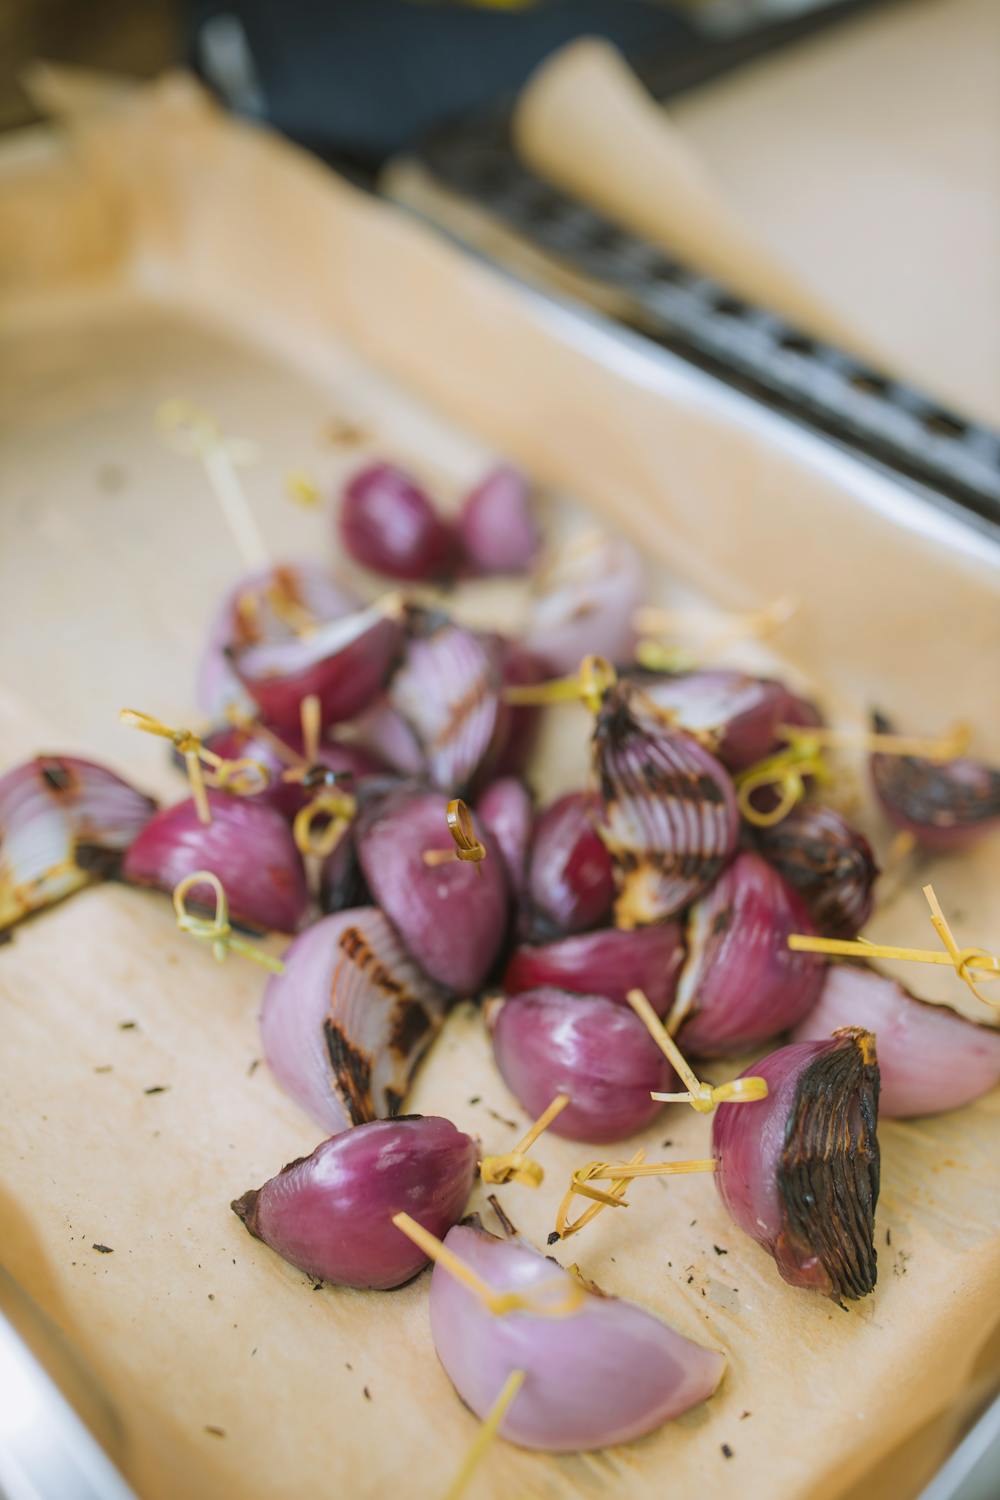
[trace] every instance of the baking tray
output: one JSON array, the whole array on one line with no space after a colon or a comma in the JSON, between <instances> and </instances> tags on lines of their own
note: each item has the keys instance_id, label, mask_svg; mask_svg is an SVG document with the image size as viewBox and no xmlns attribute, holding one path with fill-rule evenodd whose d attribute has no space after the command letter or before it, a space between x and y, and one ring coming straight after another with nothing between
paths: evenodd
<instances>
[{"instance_id":1,"label":"baking tray","mask_svg":"<svg viewBox=\"0 0 1000 1500\"><path fill-rule=\"evenodd\" d=\"M498 275L415 222L353 190L289 146L218 116L186 80L129 95L63 91L66 132L35 135L6 149L0 179L2 501L0 753L5 764L43 747L101 756L167 797L179 787L155 746L119 728L116 710L129 703L180 721L189 711L193 658L212 605L239 567L195 471L158 444L151 417L158 400L178 394L212 407L226 429L259 445L246 481L269 546L289 554L330 550L327 519L286 499L286 471L305 467L331 489L365 451L402 457L453 501L492 453L504 452L550 491L556 523L570 499L643 544L661 597L699 596L738 609L793 591L804 603L781 640L782 657L844 715L876 700L918 728L967 716L984 751L1000 739L1000 702L989 692L1000 649L1000 551L922 491L816 437L668 353ZM227 1202L315 1144L315 1130L258 1065L258 973L233 961L218 968L174 929L168 903L147 892L104 886L26 924L0 953L2 1240L6 1267L92 1367L122 1423L115 1458L140 1497L166 1497L439 1496L476 1429L436 1362L428 1337L425 1279L390 1295L318 1289L247 1238ZM692 1180L636 1194L627 1222L605 1214L573 1250L587 1274L730 1354L729 1374L714 1400L637 1445L556 1459L497 1445L469 1495L654 1497L670 1486L727 1500L900 1500L915 1493L998 1382L1000 1213L994 1186L1000 1103L995 1094L956 1116L884 1127L879 1289L849 1313L781 1285L768 1257L732 1229L709 1185ZM460 1005L420 1074L410 1107L448 1114L495 1151L510 1147L524 1117L498 1079L473 1008ZM997 946L997 849L987 844L965 859L934 864L935 886L964 939ZM515 1221L540 1244L580 1147L549 1139L540 1153L550 1178L539 1194L511 1188L504 1200ZM554 714L538 780L543 797L584 775L582 722ZM701 1155L705 1122L671 1114L643 1138L651 1150ZM905 893L873 928L900 941L928 940L919 896ZM361 450L333 440L348 422L373 434ZM513 612L517 598L500 593L475 607Z\"/></svg>"}]
</instances>

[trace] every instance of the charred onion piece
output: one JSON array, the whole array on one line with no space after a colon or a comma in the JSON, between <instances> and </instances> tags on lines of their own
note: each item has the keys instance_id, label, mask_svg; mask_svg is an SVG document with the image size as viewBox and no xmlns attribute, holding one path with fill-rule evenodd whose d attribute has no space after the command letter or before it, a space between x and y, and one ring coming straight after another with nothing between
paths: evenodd
<instances>
[{"instance_id":1,"label":"charred onion piece","mask_svg":"<svg viewBox=\"0 0 1000 1500\"><path fill-rule=\"evenodd\" d=\"M440 1028L444 1010L443 996L416 968L391 924L379 909L368 907L345 911L320 920L298 936L284 956L285 972L267 982L261 1014L261 1032L266 1060L283 1088L326 1129L333 1132L378 1118L391 1118L400 1112L415 1067Z\"/></svg>"},{"instance_id":2,"label":"charred onion piece","mask_svg":"<svg viewBox=\"0 0 1000 1500\"><path fill-rule=\"evenodd\" d=\"M701 1057L733 1055L772 1039L802 1020L818 999L824 973L823 959L815 954L790 951L788 935L813 930L802 897L759 855L750 851L738 854L705 897L693 907L688 920L688 957L680 977L669 1025L685 1052Z\"/></svg>"},{"instance_id":3,"label":"charred onion piece","mask_svg":"<svg viewBox=\"0 0 1000 1500\"><path fill-rule=\"evenodd\" d=\"M555 1452L586 1450L631 1441L708 1398L719 1384L726 1362L720 1353L694 1343L636 1305L587 1288L548 1257L519 1240L501 1240L473 1224L455 1226L444 1239L445 1249L500 1296L514 1289L551 1300L575 1293L578 1305L562 1317L546 1316L526 1310L498 1316L442 1262L434 1265L430 1296L431 1332L439 1359L462 1400L481 1418L487 1415L513 1370L525 1371L523 1387L509 1406L499 1426L500 1435L521 1446Z\"/></svg>"},{"instance_id":4,"label":"charred onion piece","mask_svg":"<svg viewBox=\"0 0 1000 1500\"><path fill-rule=\"evenodd\" d=\"M879 1150L876 1132L879 1090L879 1070L872 1033L852 1027L825 1041L799 1043L778 1050L753 1065L752 1072L767 1079L769 1095L755 1104L719 1105L713 1124L713 1149L719 1163L716 1178L722 1199L737 1224L773 1256L783 1278L790 1284L819 1291L837 1300L862 1297L874 1289L877 1273L873 1231L879 1187Z\"/></svg>"},{"instance_id":5,"label":"charred onion piece","mask_svg":"<svg viewBox=\"0 0 1000 1500\"><path fill-rule=\"evenodd\" d=\"M187 800L156 813L129 848L123 870L126 881L171 892L185 877L205 868L215 873L224 886L233 919L251 926L290 933L296 931L307 913L308 897L304 868L286 821L273 808L217 791L207 792L211 822L201 822L193 800ZM194 888L188 900L214 911L215 895L207 886Z\"/></svg>"},{"instance_id":6,"label":"charred onion piece","mask_svg":"<svg viewBox=\"0 0 1000 1500\"><path fill-rule=\"evenodd\" d=\"M323 1142L307 1157L291 1162L259 1189L247 1191L231 1205L249 1232L293 1265L313 1276L341 1285L384 1290L402 1285L422 1269L428 1257L392 1226L392 1215L404 1209L434 1235L443 1236L464 1212L475 1177L477 1144L442 1117L409 1116L360 1124Z\"/></svg>"},{"instance_id":7,"label":"charred onion piece","mask_svg":"<svg viewBox=\"0 0 1000 1500\"><path fill-rule=\"evenodd\" d=\"M632 927L660 921L685 907L716 879L736 847L739 821L733 784L723 765L686 731L671 727L635 686L621 681L605 695L594 729L594 759L603 805L600 833L614 861L619 889L615 910L617 926Z\"/></svg>"},{"instance_id":8,"label":"charred onion piece","mask_svg":"<svg viewBox=\"0 0 1000 1500\"><path fill-rule=\"evenodd\" d=\"M524 923L528 935L540 941L578 932L597 925L609 915L614 894L614 875L610 856L595 826L601 804L594 793L577 792L564 795L541 812L536 821L529 853L527 899Z\"/></svg>"},{"instance_id":9,"label":"charred onion piece","mask_svg":"<svg viewBox=\"0 0 1000 1500\"><path fill-rule=\"evenodd\" d=\"M874 906L873 887L880 872L868 840L832 809L818 804L805 804L793 810L779 824L758 829L755 842L762 855L803 898L817 931L825 936L853 938L869 920Z\"/></svg>"},{"instance_id":10,"label":"charred onion piece","mask_svg":"<svg viewBox=\"0 0 1000 1500\"><path fill-rule=\"evenodd\" d=\"M679 923L667 922L654 926L627 931L604 929L537 946L522 946L514 950L504 974L503 987L510 996L535 988L552 987L583 994L599 994L616 1003L626 1004L629 990L642 989L659 1015L666 1015L672 1004L685 949Z\"/></svg>"},{"instance_id":11,"label":"charred onion piece","mask_svg":"<svg viewBox=\"0 0 1000 1500\"><path fill-rule=\"evenodd\" d=\"M777 731L782 723L798 723L804 701L796 697L779 681L721 668L662 674L641 671L630 675L645 694L660 708L673 716L678 726L698 735L729 770L737 773L770 754L782 743Z\"/></svg>"},{"instance_id":12,"label":"charred onion piece","mask_svg":"<svg viewBox=\"0 0 1000 1500\"><path fill-rule=\"evenodd\" d=\"M48 906L84 886L117 875L126 850L155 813L157 804L107 768L74 756L39 755L7 772L0 780L0 932L8 928L32 911Z\"/></svg>"},{"instance_id":13,"label":"charred onion piece","mask_svg":"<svg viewBox=\"0 0 1000 1500\"><path fill-rule=\"evenodd\" d=\"M1000 1029L968 1020L946 1006L923 1002L895 980L874 971L842 963L830 965L819 1002L794 1032L793 1041L819 1040L842 1028L859 1025L876 1034L881 1082L879 1110L883 1117L906 1117L932 1114L962 1107L992 1089L1000 1080Z\"/></svg>"},{"instance_id":14,"label":"charred onion piece","mask_svg":"<svg viewBox=\"0 0 1000 1500\"><path fill-rule=\"evenodd\" d=\"M925 849L942 852L963 849L1000 824L1000 771L965 756L941 762L910 755L873 754L869 760L873 786L886 815L895 826L909 832ZM893 726L882 714L872 714L872 728L879 734L893 734Z\"/></svg>"}]
</instances>

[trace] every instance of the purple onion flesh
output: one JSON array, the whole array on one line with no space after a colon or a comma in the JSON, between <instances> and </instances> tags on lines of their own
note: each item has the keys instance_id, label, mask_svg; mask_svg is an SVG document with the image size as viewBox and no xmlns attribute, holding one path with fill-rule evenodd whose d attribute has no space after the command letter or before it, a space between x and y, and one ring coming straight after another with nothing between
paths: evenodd
<instances>
[{"instance_id":1,"label":"purple onion flesh","mask_svg":"<svg viewBox=\"0 0 1000 1500\"><path fill-rule=\"evenodd\" d=\"M636 637L632 618L645 597L645 582L642 561L636 549L622 538L602 537L574 552L572 544L558 561L556 575L543 581L544 590L536 601L531 625L522 640L525 647L547 661L552 671L559 674L575 672L586 655L599 655L616 665L632 660Z\"/></svg>"},{"instance_id":2,"label":"purple onion flesh","mask_svg":"<svg viewBox=\"0 0 1000 1500\"><path fill-rule=\"evenodd\" d=\"M524 784L516 777L511 776L492 781L480 795L476 804L476 813L483 827L492 838L502 857L512 899L519 902L524 891L527 874L527 860L534 814L531 796Z\"/></svg>"},{"instance_id":3,"label":"purple onion flesh","mask_svg":"<svg viewBox=\"0 0 1000 1500\"><path fill-rule=\"evenodd\" d=\"M458 527L465 558L475 571L484 574L521 573L529 567L539 548L539 532L532 513L528 483L521 473L509 465L498 465L469 493L462 506Z\"/></svg>"},{"instance_id":4,"label":"purple onion flesh","mask_svg":"<svg viewBox=\"0 0 1000 1500\"><path fill-rule=\"evenodd\" d=\"M1000 825L1000 771L965 756L941 763L914 756L875 754L870 757L870 771L874 790L888 818L898 828L912 834L919 845L933 852L947 852L964 849ZM872 720L875 732L886 734L894 732L889 720L875 713Z\"/></svg>"},{"instance_id":5,"label":"purple onion flesh","mask_svg":"<svg viewBox=\"0 0 1000 1500\"><path fill-rule=\"evenodd\" d=\"M718 1386L725 1368L724 1356L687 1339L636 1304L587 1290L579 1309L564 1317L547 1317L522 1311L496 1317L440 1264L432 1272L430 1296L431 1331L438 1357L462 1400L482 1420L490 1410L512 1370L524 1371L525 1382L505 1413L498 1432L507 1440L525 1447L556 1452L588 1450L632 1441L708 1398ZM453 1227L444 1245L496 1291L570 1291L575 1280L556 1263L519 1240L500 1240L472 1224Z\"/></svg>"},{"instance_id":6,"label":"purple onion flesh","mask_svg":"<svg viewBox=\"0 0 1000 1500\"><path fill-rule=\"evenodd\" d=\"M527 934L539 941L592 928L609 916L614 894L614 875L610 856L594 825L600 809L597 797L588 791L563 795L539 814L534 829L528 863L527 910L524 915Z\"/></svg>"},{"instance_id":7,"label":"purple onion flesh","mask_svg":"<svg viewBox=\"0 0 1000 1500\"><path fill-rule=\"evenodd\" d=\"M673 1003L685 949L679 923L666 922L634 930L602 929L537 946L523 945L513 951L504 973L503 987L510 996L537 988L552 987L581 994L597 994L625 1006L629 990L641 989L658 1015L665 1016Z\"/></svg>"},{"instance_id":8,"label":"purple onion flesh","mask_svg":"<svg viewBox=\"0 0 1000 1500\"><path fill-rule=\"evenodd\" d=\"M352 477L345 488L339 514L339 534L346 550L354 560L380 574L403 581L421 581L449 577L456 563L457 543L453 529L440 519L427 495L406 472L391 464L383 462L368 466Z\"/></svg>"},{"instance_id":9,"label":"purple onion flesh","mask_svg":"<svg viewBox=\"0 0 1000 1500\"><path fill-rule=\"evenodd\" d=\"M323 1142L307 1157L291 1162L260 1188L245 1193L231 1205L248 1230L288 1262L314 1277L349 1287L385 1290L405 1284L426 1265L426 1256L391 1224L393 1214L404 1211L439 1239L443 1237L464 1212L477 1169L477 1143L441 1117L409 1116L357 1125Z\"/></svg>"}]
</instances>

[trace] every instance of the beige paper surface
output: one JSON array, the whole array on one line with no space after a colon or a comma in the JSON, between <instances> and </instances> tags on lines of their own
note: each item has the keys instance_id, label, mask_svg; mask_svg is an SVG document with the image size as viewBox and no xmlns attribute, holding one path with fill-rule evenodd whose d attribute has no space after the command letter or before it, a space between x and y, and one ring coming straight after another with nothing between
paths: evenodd
<instances>
[{"instance_id":1,"label":"beige paper surface","mask_svg":"<svg viewBox=\"0 0 1000 1500\"><path fill-rule=\"evenodd\" d=\"M267 134L220 121L186 85L173 82L75 127L70 156L41 150L0 173L4 335L0 349L0 627L8 647L0 677L0 751L4 764L42 747L98 754L166 796L179 787L158 746L115 723L123 702L182 719L189 710L194 654L213 603L239 567L196 470L158 443L150 418L158 400L178 393L210 406L228 430L261 445L246 483L269 545L286 555L331 553L330 518L287 501L282 476L304 467L330 492L360 456L328 440L331 418L361 421L378 450L408 461L452 503L493 451L502 451L640 539L657 570L650 597L682 597L689 584L730 605L797 591L804 604L784 643L796 665L845 704L878 697L919 726L968 713L988 749L1000 707L980 690L998 660L1000 605L996 552L930 511L911 512L860 466L828 458L667 362L656 376L611 346L580 347L558 316L393 211L367 200ZM221 967L174 928L168 902L150 893L104 887L27 924L0 954L1 1258L88 1355L127 1424L124 1468L143 1497L440 1496L476 1429L438 1366L428 1338L425 1279L391 1295L317 1290L246 1236L228 1201L316 1143L315 1129L257 1066L260 974L235 960ZM963 1399L997 1379L995 1293L1000 1261L995 1175L1000 1099L942 1119L884 1126L877 1294L847 1312L783 1286L769 1259L730 1225L708 1180L639 1184L628 1216L606 1214L569 1249L586 1273L730 1354L729 1374L713 1401L645 1441L601 1454L553 1459L497 1446L469 1496L661 1496L665 1485L723 1500L837 1500L884 1462L909 1496L945 1451ZM494 1152L511 1146L525 1119L497 1077L475 1012L459 1008L420 1076L410 1106L447 1114ZM934 880L964 939L997 944L995 845L934 867ZM550 1176L540 1193L510 1187L503 1201L519 1226L541 1243L568 1174L588 1151L548 1138L538 1152ZM544 796L581 780L585 763L584 719L553 714L539 779ZM651 1154L702 1155L707 1122L676 1110L643 1137ZM881 920L899 939L928 940L926 919L905 901ZM895 1451L934 1418L934 1438L907 1472ZM496 593L468 606L513 620L518 596Z\"/></svg>"}]
</instances>

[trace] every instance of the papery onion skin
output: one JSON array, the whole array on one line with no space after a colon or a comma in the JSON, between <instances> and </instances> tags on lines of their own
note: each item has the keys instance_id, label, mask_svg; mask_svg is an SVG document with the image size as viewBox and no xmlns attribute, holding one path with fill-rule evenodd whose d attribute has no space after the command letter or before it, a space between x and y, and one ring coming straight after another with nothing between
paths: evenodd
<instances>
[{"instance_id":1,"label":"papery onion skin","mask_svg":"<svg viewBox=\"0 0 1000 1500\"><path fill-rule=\"evenodd\" d=\"M595 793L573 792L559 798L540 813L534 827L528 865L528 900L524 919L526 935L540 941L593 928L608 917L614 896L614 878L611 858L595 827L600 805Z\"/></svg>"},{"instance_id":2,"label":"papery onion skin","mask_svg":"<svg viewBox=\"0 0 1000 1500\"><path fill-rule=\"evenodd\" d=\"M492 968L505 935L508 913L507 881L501 855L489 834L475 823L477 837L485 844L487 855L477 866L459 860L430 867L422 857L427 850L455 851L446 816L448 799L441 794L403 787L365 801L354 829L361 867L374 898L397 928L417 964L430 978L459 997L475 994Z\"/></svg>"},{"instance_id":3,"label":"papery onion skin","mask_svg":"<svg viewBox=\"0 0 1000 1500\"><path fill-rule=\"evenodd\" d=\"M623 1139L648 1126L663 1106L649 1097L651 1093L679 1089L673 1070L633 1011L601 996L574 994L548 987L487 1003L487 1023L491 1027L495 1060L505 1082L530 1116L538 1116L558 1093L569 1094L570 1102L549 1126L550 1132L575 1140L602 1144Z\"/></svg>"},{"instance_id":4,"label":"papery onion skin","mask_svg":"<svg viewBox=\"0 0 1000 1500\"><path fill-rule=\"evenodd\" d=\"M914 756L872 754L869 762L872 784L885 814L896 827L911 834L921 846L935 853L963 850L1000 825L1000 771L965 756L941 763ZM895 732L889 720L877 713L872 715L873 730L882 734Z\"/></svg>"},{"instance_id":5,"label":"papery onion skin","mask_svg":"<svg viewBox=\"0 0 1000 1500\"><path fill-rule=\"evenodd\" d=\"M128 849L123 869L124 878L133 884L158 888L169 893L184 877L206 869L217 875L225 890L232 919L257 928L292 933L300 927L308 908L308 893L303 862L286 821L275 809L216 790L207 793L212 822L202 824L193 800L187 800L158 812ZM192 887L187 904L214 909L214 896L208 884Z\"/></svg>"},{"instance_id":6,"label":"papery onion skin","mask_svg":"<svg viewBox=\"0 0 1000 1500\"><path fill-rule=\"evenodd\" d=\"M410 726L424 755L428 780L451 797L465 793L478 775L489 768L507 731L507 711L501 700L503 645L499 639L454 625L446 615L415 608L408 611L408 640L402 661L388 688L388 701Z\"/></svg>"},{"instance_id":7,"label":"papery onion skin","mask_svg":"<svg viewBox=\"0 0 1000 1500\"><path fill-rule=\"evenodd\" d=\"M333 1133L378 1118L400 1114L413 1070L439 1030L444 1012L444 997L415 967L393 926L376 907L347 910L319 920L301 933L284 955L284 973L269 977L262 1005L260 1027L265 1057L278 1082L324 1129Z\"/></svg>"},{"instance_id":8,"label":"papery onion skin","mask_svg":"<svg viewBox=\"0 0 1000 1500\"><path fill-rule=\"evenodd\" d=\"M879 1071L872 1034L852 1028L832 1038L786 1046L752 1065L744 1074L765 1077L769 1087L767 1098L749 1103L720 1103L713 1120L713 1150L718 1162L716 1180L722 1199L735 1222L774 1257L780 1274L790 1285L816 1290L837 1300L864 1296L874 1288L878 1268L873 1236L879 1185L879 1150L877 1138Z\"/></svg>"},{"instance_id":9,"label":"papery onion skin","mask_svg":"<svg viewBox=\"0 0 1000 1500\"><path fill-rule=\"evenodd\" d=\"M484 828L492 837L502 857L511 895L515 901L520 901L524 890L527 874L527 860L534 815L531 795L523 783L517 777L506 777L491 782L480 795L476 804L476 812Z\"/></svg>"},{"instance_id":10,"label":"papery onion skin","mask_svg":"<svg viewBox=\"0 0 1000 1500\"><path fill-rule=\"evenodd\" d=\"M124 853L154 815L157 804L107 768L78 757L42 753L0 776L0 931L5 930L31 912L54 903L86 885L118 874Z\"/></svg>"},{"instance_id":11,"label":"papery onion skin","mask_svg":"<svg viewBox=\"0 0 1000 1500\"><path fill-rule=\"evenodd\" d=\"M622 537L600 537L593 547L556 557L563 575L541 580L543 591L536 601L531 624L523 639L524 647L545 659L557 675L576 671L585 655L600 655L616 665L631 661L637 637L631 620L643 601L646 587L642 561L636 549Z\"/></svg>"},{"instance_id":12,"label":"papery onion skin","mask_svg":"<svg viewBox=\"0 0 1000 1500\"><path fill-rule=\"evenodd\" d=\"M759 855L747 850L737 855L702 901L696 904L688 917L688 958L680 978L670 1024L682 1050L696 1057L730 1056L768 1041L800 1022L816 1003L823 983L825 964L820 955L789 950L787 939L792 932L812 934L814 930L802 897Z\"/></svg>"},{"instance_id":13,"label":"papery onion skin","mask_svg":"<svg viewBox=\"0 0 1000 1500\"><path fill-rule=\"evenodd\" d=\"M629 675L657 706L676 716L677 725L704 738L712 752L732 772L740 771L773 753L782 743L776 732L782 723L797 723L796 705L800 703L779 680L757 677L731 669L706 669L688 672L659 674L650 672L634 672Z\"/></svg>"},{"instance_id":14,"label":"papery onion skin","mask_svg":"<svg viewBox=\"0 0 1000 1500\"><path fill-rule=\"evenodd\" d=\"M282 757L268 735L258 733L253 725L246 728L226 725L212 731L203 738L204 747L227 760L252 759L265 768L269 777L267 786L252 795L253 800L273 807L290 820L315 793L298 781L283 780L283 773L295 765L295 757L302 757L302 735L289 733L277 736L288 746L289 754ZM353 791L367 777L384 774L385 768L375 755L360 746L326 741L319 746L317 762L343 779L345 790Z\"/></svg>"},{"instance_id":15,"label":"papery onion skin","mask_svg":"<svg viewBox=\"0 0 1000 1500\"><path fill-rule=\"evenodd\" d=\"M325 569L309 561L278 563L245 576L226 593L213 618L197 670L196 701L200 710L212 719L220 718L230 703L252 712L254 702L235 674L226 654L227 648L292 639L294 632L288 620L275 612L269 601L269 591L277 588L277 598L306 611L319 623L342 617L360 606L356 596L331 578ZM240 609L240 600L255 600L255 610Z\"/></svg>"},{"instance_id":16,"label":"papery onion skin","mask_svg":"<svg viewBox=\"0 0 1000 1500\"><path fill-rule=\"evenodd\" d=\"M323 1142L307 1157L290 1163L259 1189L249 1191L233 1202L232 1208L250 1232L288 1262L312 1276L344 1286L386 1290L405 1284L425 1266L427 1257L391 1224L393 1214L404 1211L438 1238L443 1237L464 1212L477 1170L477 1143L442 1117L411 1116L357 1125Z\"/></svg>"},{"instance_id":17,"label":"papery onion skin","mask_svg":"<svg viewBox=\"0 0 1000 1500\"><path fill-rule=\"evenodd\" d=\"M509 465L501 464L490 471L468 495L462 505L458 527L465 558L475 571L484 574L520 573L528 568L538 551L540 538L531 507L529 488L525 476Z\"/></svg>"},{"instance_id":18,"label":"papery onion skin","mask_svg":"<svg viewBox=\"0 0 1000 1500\"><path fill-rule=\"evenodd\" d=\"M393 667L402 643L401 626L376 605L324 624L310 634L285 641L229 648L229 658L238 677L255 701L263 718L285 734L299 729L302 699L312 695L319 699L323 726L348 720L375 700Z\"/></svg>"},{"instance_id":19,"label":"papery onion skin","mask_svg":"<svg viewBox=\"0 0 1000 1500\"><path fill-rule=\"evenodd\" d=\"M793 1034L793 1042L819 1039L847 1026L863 1027L876 1034L881 1082L879 1112L882 1117L916 1117L960 1108L987 1093L1000 1082L1000 1029L968 1020L946 1007L921 1001L898 982L868 967L833 963L830 968L818 1003Z\"/></svg>"},{"instance_id":20,"label":"papery onion skin","mask_svg":"<svg viewBox=\"0 0 1000 1500\"><path fill-rule=\"evenodd\" d=\"M596 720L593 741L594 764L602 798L601 836L614 861L619 892L615 907L617 926L630 927L664 920L688 905L718 877L736 847L740 820L732 781L722 764L686 731L670 726L637 688L622 680L607 693Z\"/></svg>"},{"instance_id":21,"label":"papery onion skin","mask_svg":"<svg viewBox=\"0 0 1000 1500\"><path fill-rule=\"evenodd\" d=\"M521 1311L497 1318L440 1264L432 1272L430 1295L431 1333L439 1359L461 1398L479 1418L485 1418L512 1370L524 1370L525 1382L503 1417L499 1431L504 1438L523 1447L554 1452L584 1451L632 1441L708 1398L718 1386L726 1366L722 1354L688 1340L634 1303L588 1291L579 1310L565 1317L548 1318ZM568 1272L521 1241L502 1241L471 1224L453 1227L444 1240L447 1248L497 1291L544 1289L574 1285Z\"/></svg>"},{"instance_id":22,"label":"papery onion skin","mask_svg":"<svg viewBox=\"0 0 1000 1500\"><path fill-rule=\"evenodd\" d=\"M598 994L618 1004L626 1004L629 990L641 989L658 1015L665 1016L674 1000L677 981L684 957L683 936L678 922L666 922L633 930L602 929L537 946L523 945L513 951L503 976L503 990L512 995L542 987L552 987L582 994Z\"/></svg>"},{"instance_id":23,"label":"papery onion skin","mask_svg":"<svg viewBox=\"0 0 1000 1500\"><path fill-rule=\"evenodd\" d=\"M340 537L347 552L359 563L384 576L411 582L446 578L453 572L459 550L454 530L439 517L427 495L406 472L389 463L380 462L365 467L351 478L344 490L338 521Z\"/></svg>"},{"instance_id":24,"label":"papery onion skin","mask_svg":"<svg viewBox=\"0 0 1000 1500\"><path fill-rule=\"evenodd\" d=\"M760 852L800 894L808 908L817 932L828 937L851 940L866 925L874 908L874 886L880 871L866 836L850 826L835 810L818 804L807 803L795 808L777 824L755 830L755 842Z\"/></svg>"}]
</instances>

